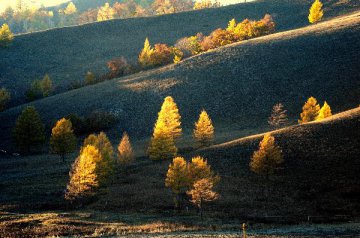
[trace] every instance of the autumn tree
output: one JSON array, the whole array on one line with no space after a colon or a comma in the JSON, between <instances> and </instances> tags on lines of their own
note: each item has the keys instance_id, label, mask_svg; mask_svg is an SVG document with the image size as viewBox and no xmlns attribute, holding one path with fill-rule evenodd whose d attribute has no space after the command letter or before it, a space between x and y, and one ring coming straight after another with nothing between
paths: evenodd
<instances>
[{"instance_id":1,"label":"autumn tree","mask_svg":"<svg viewBox=\"0 0 360 238\"><path fill-rule=\"evenodd\" d=\"M132 163L134 159L134 154L130 140L128 134L125 132L124 132L121 140L118 146L118 157L119 161L121 164L126 165Z\"/></svg>"},{"instance_id":2,"label":"autumn tree","mask_svg":"<svg viewBox=\"0 0 360 238\"><path fill-rule=\"evenodd\" d=\"M94 74L92 72L88 71L85 76L85 84L87 85L91 85L96 83L96 78Z\"/></svg>"},{"instance_id":3,"label":"autumn tree","mask_svg":"<svg viewBox=\"0 0 360 238\"><path fill-rule=\"evenodd\" d=\"M64 13L67 15L71 15L76 13L77 11L77 9L74 3L72 2L70 2L64 10Z\"/></svg>"},{"instance_id":4,"label":"autumn tree","mask_svg":"<svg viewBox=\"0 0 360 238\"><path fill-rule=\"evenodd\" d=\"M114 19L115 12L113 8L111 7L110 7L109 3L105 3L105 5L103 6L98 10L97 21L102 21Z\"/></svg>"},{"instance_id":5,"label":"autumn tree","mask_svg":"<svg viewBox=\"0 0 360 238\"><path fill-rule=\"evenodd\" d=\"M64 163L65 159L66 154L71 153L75 151L77 145L77 141L75 136L73 132L72 125L71 121L64 118L62 118L56 122L56 124L52 129L52 131L50 141L50 148L52 153L57 154L61 157Z\"/></svg>"},{"instance_id":6,"label":"autumn tree","mask_svg":"<svg viewBox=\"0 0 360 238\"><path fill-rule=\"evenodd\" d=\"M43 79L42 79L40 83L40 87L42 92L43 97L47 97L52 93L53 89L52 81L51 80L48 74L46 74Z\"/></svg>"},{"instance_id":7,"label":"autumn tree","mask_svg":"<svg viewBox=\"0 0 360 238\"><path fill-rule=\"evenodd\" d=\"M11 31L9 27L5 22L1 27L0 30L0 47L5 47L9 46L11 42L12 42L14 37L12 32Z\"/></svg>"},{"instance_id":8,"label":"autumn tree","mask_svg":"<svg viewBox=\"0 0 360 238\"><path fill-rule=\"evenodd\" d=\"M288 119L286 113L288 111L284 110L283 104L279 103L278 103L273 106L273 107L271 115L268 120L269 125L274 126L272 127L278 128L284 125L288 122Z\"/></svg>"},{"instance_id":9,"label":"autumn tree","mask_svg":"<svg viewBox=\"0 0 360 238\"><path fill-rule=\"evenodd\" d=\"M283 156L280 147L275 144L275 138L269 133L265 134L262 140L259 145L259 150L255 151L251 159L250 164L250 170L269 179L270 176L273 175L276 169L279 165L283 163Z\"/></svg>"},{"instance_id":10,"label":"autumn tree","mask_svg":"<svg viewBox=\"0 0 360 238\"><path fill-rule=\"evenodd\" d=\"M315 23L321 20L324 14L322 9L323 5L320 0L315 0L311 7L309 11L309 15L308 18L310 23Z\"/></svg>"},{"instance_id":11,"label":"autumn tree","mask_svg":"<svg viewBox=\"0 0 360 238\"><path fill-rule=\"evenodd\" d=\"M180 194L185 193L187 189L189 184L189 180L187 164L184 158L180 157L177 157L173 159L173 161L169 166L165 181L165 186L171 189L172 191L175 195L174 199L175 209L180 209Z\"/></svg>"},{"instance_id":12,"label":"autumn tree","mask_svg":"<svg viewBox=\"0 0 360 238\"><path fill-rule=\"evenodd\" d=\"M153 52L150 56L150 65L153 66L159 66L168 64L172 62L174 58L174 52L172 48L165 44L155 44L154 47Z\"/></svg>"},{"instance_id":13,"label":"autumn tree","mask_svg":"<svg viewBox=\"0 0 360 238\"><path fill-rule=\"evenodd\" d=\"M314 97L310 97L304 105L302 109L303 110L301 114L300 115L300 120L297 121L300 123L300 124L309 122L314 121L317 117L319 113L320 109L320 107L317 101Z\"/></svg>"},{"instance_id":14,"label":"autumn tree","mask_svg":"<svg viewBox=\"0 0 360 238\"><path fill-rule=\"evenodd\" d=\"M100 132L98 135L94 134L89 135L84 141L83 146L84 149L87 145L91 145L98 149L101 155L101 160L98 165L97 168L97 173L99 177L99 181L100 185L106 184L109 180L114 171L114 167L115 163L113 146L112 145L110 141L104 132Z\"/></svg>"},{"instance_id":15,"label":"autumn tree","mask_svg":"<svg viewBox=\"0 0 360 238\"><path fill-rule=\"evenodd\" d=\"M215 186L220 180L220 176L215 174L211 169L211 167L208 163L207 160L200 156L197 156L192 158L191 162L188 167L189 171L189 188L192 188L193 184L197 181L201 179L206 179L210 180Z\"/></svg>"},{"instance_id":16,"label":"autumn tree","mask_svg":"<svg viewBox=\"0 0 360 238\"><path fill-rule=\"evenodd\" d=\"M133 69L131 65L128 62L125 57L117 57L119 58L115 58L107 62L107 65L110 70L111 70L110 77L111 78L119 77L131 73Z\"/></svg>"},{"instance_id":17,"label":"autumn tree","mask_svg":"<svg viewBox=\"0 0 360 238\"><path fill-rule=\"evenodd\" d=\"M202 110L199 117L198 121L195 124L195 128L193 134L193 135L195 142L199 147L208 146L212 144L214 140L214 127L211 120L209 116L205 110Z\"/></svg>"},{"instance_id":18,"label":"autumn tree","mask_svg":"<svg viewBox=\"0 0 360 238\"><path fill-rule=\"evenodd\" d=\"M86 145L81 151L80 156L76 159L71 168L70 173L70 178L65 195L65 199L72 201L78 199L88 197L94 195L96 191L100 184L99 181L99 177L97 172L100 161L102 160L100 151L96 147L91 145Z\"/></svg>"},{"instance_id":19,"label":"autumn tree","mask_svg":"<svg viewBox=\"0 0 360 238\"><path fill-rule=\"evenodd\" d=\"M144 68L151 66L151 57L154 51L154 50L151 46L149 41L148 38L146 38L144 44L144 46L142 50L139 55L138 60L139 64Z\"/></svg>"},{"instance_id":20,"label":"autumn tree","mask_svg":"<svg viewBox=\"0 0 360 238\"><path fill-rule=\"evenodd\" d=\"M321 108L317 117L316 116L316 120L321 120L326 118L332 116L331 108L330 107L327 103L326 101L325 101L323 106Z\"/></svg>"},{"instance_id":21,"label":"autumn tree","mask_svg":"<svg viewBox=\"0 0 360 238\"><path fill-rule=\"evenodd\" d=\"M180 119L181 119L177 106L172 97L166 97L159 113L158 114L158 118L155 124L153 135L151 139L150 144L148 151L150 158L155 160L160 159L170 158L176 155L177 150L175 144L176 139L180 137L182 132Z\"/></svg>"},{"instance_id":22,"label":"autumn tree","mask_svg":"<svg viewBox=\"0 0 360 238\"><path fill-rule=\"evenodd\" d=\"M7 105L11 98L10 94L6 88L1 88L0 91L0 112L4 111L6 109Z\"/></svg>"},{"instance_id":23,"label":"autumn tree","mask_svg":"<svg viewBox=\"0 0 360 238\"><path fill-rule=\"evenodd\" d=\"M29 106L25 108L17 119L15 127L13 131L13 135L17 146L22 152L26 153L33 152L32 148L38 149L42 146L45 140L44 125L41 120L40 116L34 107Z\"/></svg>"},{"instance_id":24,"label":"autumn tree","mask_svg":"<svg viewBox=\"0 0 360 238\"><path fill-rule=\"evenodd\" d=\"M199 180L195 182L192 189L187 192L187 193L191 198L191 202L196 205L199 209L201 220L203 219L203 204L207 202L211 202L219 199L219 194L213 190L214 185L212 181L208 179L204 178Z\"/></svg>"}]
</instances>

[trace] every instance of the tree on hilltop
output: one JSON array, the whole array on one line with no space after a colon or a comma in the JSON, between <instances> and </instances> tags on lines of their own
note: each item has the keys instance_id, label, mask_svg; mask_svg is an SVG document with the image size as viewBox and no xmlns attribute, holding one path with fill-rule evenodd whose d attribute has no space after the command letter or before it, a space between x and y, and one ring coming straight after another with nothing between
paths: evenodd
<instances>
[{"instance_id":1,"label":"tree on hilltop","mask_svg":"<svg viewBox=\"0 0 360 238\"><path fill-rule=\"evenodd\" d=\"M308 18L310 23L315 23L321 20L324 14L322 9L323 5L320 0L315 0L311 7L309 11L309 15Z\"/></svg>"},{"instance_id":2,"label":"tree on hilltop","mask_svg":"<svg viewBox=\"0 0 360 238\"><path fill-rule=\"evenodd\" d=\"M314 97L310 97L304 105L302 109L303 109L302 113L300 115L300 120L297 121L300 123L300 124L309 122L314 121L317 117L319 113L320 109L320 107L317 101Z\"/></svg>"}]
</instances>

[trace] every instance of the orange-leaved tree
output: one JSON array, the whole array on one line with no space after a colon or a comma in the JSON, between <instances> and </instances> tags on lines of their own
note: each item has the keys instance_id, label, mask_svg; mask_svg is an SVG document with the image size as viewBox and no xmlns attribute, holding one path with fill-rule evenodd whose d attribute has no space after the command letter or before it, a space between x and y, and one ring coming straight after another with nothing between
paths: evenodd
<instances>
[{"instance_id":1,"label":"orange-leaved tree","mask_svg":"<svg viewBox=\"0 0 360 238\"><path fill-rule=\"evenodd\" d=\"M120 164L125 165L131 164L133 162L134 158L134 154L130 140L130 139L127 133L125 132L124 132L121 140L118 146L118 157Z\"/></svg>"}]
</instances>

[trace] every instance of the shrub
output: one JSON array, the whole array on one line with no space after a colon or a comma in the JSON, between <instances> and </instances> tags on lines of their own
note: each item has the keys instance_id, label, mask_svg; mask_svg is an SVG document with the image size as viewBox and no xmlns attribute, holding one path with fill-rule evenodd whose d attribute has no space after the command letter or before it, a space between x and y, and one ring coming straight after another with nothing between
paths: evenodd
<instances>
[{"instance_id":1,"label":"shrub","mask_svg":"<svg viewBox=\"0 0 360 238\"><path fill-rule=\"evenodd\" d=\"M11 98L10 93L5 89L7 88L1 88L0 91L0 112L4 111L5 110L7 105Z\"/></svg>"},{"instance_id":2,"label":"shrub","mask_svg":"<svg viewBox=\"0 0 360 238\"><path fill-rule=\"evenodd\" d=\"M109 77L109 78L113 78L123 76L129 74L133 72L133 68L127 61L124 57L119 57L121 58L115 58L111 60L107 63L108 68L111 70Z\"/></svg>"},{"instance_id":3,"label":"shrub","mask_svg":"<svg viewBox=\"0 0 360 238\"><path fill-rule=\"evenodd\" d=\"M13 40L14 37L12 32L11 32L9 27L6 23L2 25L0 29L0 47L6 47L10 45Z\"/></svg>"},{"instance_id":4,"label":"shrub","mask_svg":"<svg viewBox=\"0 0 360 238\"><path fill-rule=\"evenodd\" d=\"M159 66L168 64L172 62L174 57L174 55L173 51L168 45L164 44L155 44L153 53L151 54L150 58L151 66Z\"/></svg>"},{"instance_id":5,"label":"shrub","mask_svg":"<svg viewBox=\"0 0 360 238\"><path fill-rule=\"evenodd\" d=\"M236 42L236 37L235 39L234 34L226 30L219 28L212 32L209 36L205 37L202 43L201 42L202 50L207 51L207 50L216 48L230 44Z\"/></svg>"},{"instance_id":6,"label":"shrub","mask_svg":"<svg viewBox=\"0 0 360 238\"><path fill-rule=\"evenodd\" d=\"M88 71L85 76L85 85L91 85L96 83L96 78L94 74L92 72Z\"/></svg>"},{"instance_id":7,"label":"shrub","mask_svg":"<svg viewBox=\"0 0 360 238\"><path fill-rule=\"evenodd\" d=\"M194 36L186 37L182 38L176 42L175 47L183 52L184 56L184 57L188 57L192 55L195 55L201 53L202 49L200 44L204 37L202 33L198 33L198 34Z\"/></svg>"},{"instance_id":8,"label":"shrub","mask_svg":"<svg viewBox=\"0 0 360 238\"><path fill-rule=\"evenodd\" d=\"M43 144L45 140L44 125L41 120L40 116L34 107L26 107L22 112L20 116L17 118L15 127L13 131L13 135L17 146L22 152L27 153L40 149Z\"/></svg>"}]
</instances>

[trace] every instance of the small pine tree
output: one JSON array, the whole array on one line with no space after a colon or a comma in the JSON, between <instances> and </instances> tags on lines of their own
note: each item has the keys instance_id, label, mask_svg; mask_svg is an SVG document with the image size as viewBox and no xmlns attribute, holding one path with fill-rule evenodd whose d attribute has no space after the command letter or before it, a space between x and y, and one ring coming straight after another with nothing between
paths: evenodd
<instances>
[{"instance_id":1,"label":"small pine tree","mask_svg":"<svg viewBox=\"0 0 360 238\"><path fill-rule=\"evenodd\" d=\"M176 139L180 137L182 133L180 118L181 119L177 105L174 100L171 96L167 96L164 100L160 111L158 114L157 124L159 122L164 122L166 127L173 138ZM156 128L156 123L155 126Z\"/></svg>"},{"instance_id":2,"label":"small pine tree","mask_svg":"<svg viewBox=\"0 0 360 238\"><path fill-rule=\"evenodd\" d=\"M57 154L61 156L63 163L65 160L65 156L66 154L74 152L76 148L77 142L76 138L73 132L72 125L71 121L64 118L61 118L52 129L52 132L50 140L50 146L51 152Z\"/></svg>"},{"instance_id":3,"label":"small pine tree","mask_svg":"<svg viewBox=\"0 0 360 238\"><path fill-rule=\"evenodd\" d=\"M165 181L165 186L171 189L175 196L174 201L176 210L180 208L180 195L181 193L185 193L187 188L188 188L189 180L187 164L184 158L180 157L176 157L175 159L174 157L172 164L170 164L167 173Z\"/></svg>"},{"instance_id":4,"label":"small pine tree","mask_svg":"<svg viewBox=\"0 0 360 238\"><path fill-rule=\"evenodd\" d=\"M278 103L273 106L273 107L271 115L268 120L268 123L272 126L276 128L278 128L286 124L288 120L286 113L287 111L282 108L284 108L282 104L280 103Z\"/></svg>"},{"instance_id":5,"label":"small pine tree","mask_svg":"<svg viewBox=\"0 0 360 238\"><path fill-rule=\"evenodd\" d=\"M235 18L233 18L233 19L229 21L228 26L226 29L228 32L234 32L237 24Z\"/></svg>"},{"instance_id":6,"label":"small pine tree","mask_svg":"<svg viewBox=\"0 0 360 238\"><path fill-rule=\"evenodd\" d=\"M201 110L203 111L201 112L198 120L195 124L195 128L193 132L193 137L197 146L201 147L208 146L212 144L214 139L214 128L212 124L212 122L210 118L205 110Z\"/></svg>"},{"instance_id":7,"label":"small pine tree","mask_svg":"<svg viewBox=\"0 0 360 238\"><path fill-rule=\"evenodd\" d=\"M219 176L214 174L215 173L211 170L211 166L208 164L207 160L200 156L197 156L192 158L191 162L188 167L189 171L189 188L192 188L194 183L199 180L203 179L207 179L211 181L214 185L218 183L220 181L220 177Z\"/></svg>"},{"instance_id":8,"label":"small pine tree","mask_svg":"<svg viewBox=\"0 0 360 238\"><path fill-rule=\"evenodd\" d=\"M16 144L21 151L27 153L32 152L31 149L33 148L37 148L42 146L45 140L44 125L41 120L40 116L34 107L26 107L21 114L17 119L13 134Z\"/></svg>"},{"instance_id":9,"label":"small pine tree","mask_svg":"<svg viewBox=\"0 0 360 238\"><path fill-rule=\"evenodd\" d=\"M142 50L139 55L138 60L139 64L144 68L151 66L151 57L154 52L154 50L151 46L149 41L148 38L146 38L144 44L144 46Z\"/></svg>"},{"instance_id":10,"label":"small pine tree","mask_svg":"<svg viewBox=\"0 0 360 238\"><path fill-rule=\"evenodd\" d=\"M196 205L199 209L201 220L203 219L203 203L207 202L211 202L219 199L219 194L212 190L214 185L212 181L208 179L205 179L207 178L196 181L193 186L193 189L189 190L187 193L191 198L191 202Z\"/></svg>"},{"instance_id":11,"label":"small pine tree","mask_svg":"<svg viewBox=\"0 0 360 238\"><path fill-rule=\"evenodd\" d=\"M101 159L101 153L96 147L91 145L87 145L82 149L79 157L74 162L70 171L70 180L67 186L67 190L65 194L65 199L70 200L74 200L94 195L95 191L99 186L98 174L97 173L97 168Z\"/></svg>"},{"instance_id":12,"label":"small pine tree","mask_svg":"<svg viewBox=\"0 0 360 238\"><path fill-rule=\"evenodd\" d=\"M7 104L10 100L11 98L10 94L5 88L1 88L0 91L0 112L4 111L6 108Z\"/></svg>"},{"instance_id":13,"label":"small pine tree","mask_svg":"<svg viewBox=\"0 0 360 238\"><path fill-rule=\"evenodd\" d=\"M300 120L297 121L300 123L300 124L309 122L314 121L317 117L319 113L320 107L318 103L317 105L317 101L314 97L310 97L304 105L302 109L303 109L303 111L300 115Z\"/></svg>"},{"instance_id":14,"label":"small pine tree","mask_svg":"<svg viewBox=\"0 0 360 238\"><path fill-rule=\"evenodd\" d=\"M13 34L10 29L8 25L5 23L1 26L0 31L0 47L6 47L10 45L14 38Z\"/></svg>"},{"instance_id":15,"label":"small pine tree","mask_svg":"<svg viewBox=\"0 0 360 238\"><path fill-rule=\"evenodd\" d=\"M308 18L310 23L315 23L321 20L324 14L322 9L323 5L320 0L315 0L311 7L309 11L309 15Z\"/></svg>"},{"instance_id":16,"label":"small pine tree","mask_svg":"<svg viewBox=\"0 0 360 238\"><path fill-rule=\"evenodd\" d=\"M85 76L85 84L87 85L91 85L96 83L96 79L94 74L92 72L88 71Z\"/></svg>"},{"instance_id":17,"label":"small pine tree","mask_svg":"<svg viewBox=\"0 0 360 238\"><path fill-rule=\"evenodd\" d=\"M332 116L331 108L330 107L327 103L326 101L325 101L323 106L321 108L317 117L316 116L316 120L321 120L326 118Z\"/></svg>"},{"instance_id":18,"label":"small pine tree","mask_svg":"<svg viewBox=\"0 0 360 238\"><path fill-rule=\"evenodd\" d=\"M110 141L104 132L101 132L97 135L93 134L89 135L84 141L83 146L84 149L87 145L92 145L98 149L101 155L101 161L100 161L98 166L97 167L97 173L99 177L99 181L100 185L102 185L106 184L109 180L112 174L113 176L115 161L114 156L114 152L113 147Z\"/></svg>"},{"instance_id":19,"label":"small pine tree","mask_svg":"<svg viewBox=\"0 0 360 238\"><path fill-rule=\"evenodd\" d=\"M250 167L251 171L264 176L268 179L273 173L274 175L275 170L283 161L282 151L281 151L280 147L275 144L275 138L268 133L264 135L264 137L259 145L259 150L255 151L251 159L250 163Z\"/></svg>"},{"instance_id":20,"label":"small pine tree","mask_svg":"<svg viewBox=\"0 0 360 238\"><path fill-rule=\"evenodd\" d=\"M134 154L130 141L128 134L125 132L124 132L121 140L118 147L118 158L120 163L124 165L126 165L132 163L134 159Z\"/></svg>"},{"instance_id":21,"label":"small pine tree","mask_svg":"<svg viewBox=\"0 0 360 238\"><path fill-rule=\"evenodd\" d=\"M42 80L41 79L40 85L43 96L44 97L49 97L53 90L53 87L52 82L48 74L46 74Z\"/></svg>"}]
</instances>

